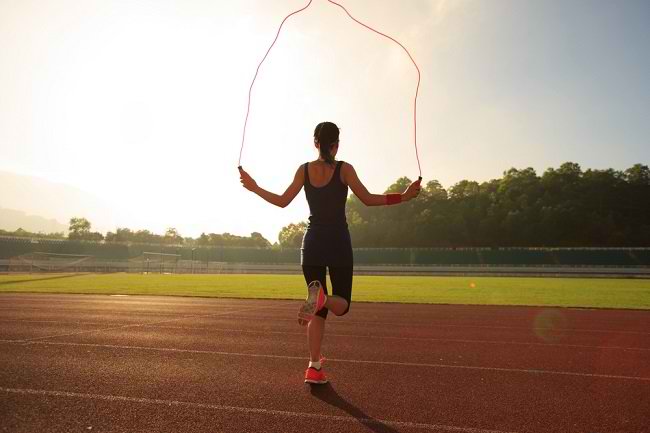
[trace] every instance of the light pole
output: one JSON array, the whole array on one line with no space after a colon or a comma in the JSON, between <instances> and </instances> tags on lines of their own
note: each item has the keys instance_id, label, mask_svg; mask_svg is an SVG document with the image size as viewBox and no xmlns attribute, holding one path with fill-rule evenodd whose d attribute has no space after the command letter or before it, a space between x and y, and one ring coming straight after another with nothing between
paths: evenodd
<instances>
[{"instance_id":1,"label":"light pole","mask_svg":"<svg viewBox=\"0 0 650 433\"><path fill-rule=\"evenodd\" d=\"M192 248L191 253L192 251L191 258L191 273L194 274L194 253L196 248Z\"/></svg>"}]
</instances>

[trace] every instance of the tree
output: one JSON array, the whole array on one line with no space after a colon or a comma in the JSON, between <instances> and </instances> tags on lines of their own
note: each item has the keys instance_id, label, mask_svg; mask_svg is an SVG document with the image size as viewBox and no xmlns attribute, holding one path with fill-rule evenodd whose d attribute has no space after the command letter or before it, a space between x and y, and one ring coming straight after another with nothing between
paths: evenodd
<instances>
[{"instance_id":1,"label":"tree","mask_svg":"<svg viewBox=\"0 0 650 433\"><path fill-rule=\"evenodd\" d=\"M448 198L448 193L437 180L433 180L428 182L422 190L420 197L429 198L434 200L443 201Z\"/></svg>"},{"instance_id":2,"label":"tree","mask_svg":"<svg viewBox=\"0 0 650 433\"><path fill-rule=\"evenodd\" d=\"M429 181L418 199L402 205L386 207L366 207L354 195L348 199L347 212L348 225L356 247L459 247L568 246L595 247L618 246L650 246L650 171L646 165L638 164L622 172L611 169L583 171L577 163L567 162L556 168L548 168L540 178L532 167L521 169L512 168L503 173L503 177L480 183L469 180L459 181L447 191L436 181ZM388 188L388 192L402 192L410 181L406 178L401 178Z\"/></svg>"},{"instance_id":3,"label":"tree","mask_svg":"<svg viewBox=\"0 0 650 433\"><path fill-rule=\"evenodd\" d=\"M17 237L39 238L54 239L65 239L66 237L63 232L45 233L41 232L35 233L27 231L19 227L16 231L9 231L0 229L0 236Z\"/></svg>"},{"instance_id":4,"label":"tree","mask_svg":"<svg viewBox=\"0 0 650 433\"><path fill-rule=\"evenodd\" d=\"M162 236L154 234L148 230L139 230L133 234L133 241L139 243L161 243Z\"/></svg>"},{"instance_id":5,"label":"tree","mask_svg":"<svg viewBox=\"0 0 650 433\"><path fill-rule=\"evenodd\" d=\"M512 168L504 172L502 177L481 183L470 180L462 180L446 190L437 180L430 180L424 187L418 199L395 206L366 206L353 194L348 199L346 209L347 222L355 247L557 247L568 246L591 247L646 247L650 246L650 170L647 165L637 164L623 171L583 169L577 163L565 162L558 168L549 168L539 177L532 167L522 169ZM175 228L169 228L162 236L146 230L133 231L127 228L118 228L115 233L107 233L106 240L111 242L168 243L210 247L244 247L269 248L271 244L257 231L248 236L239 236L228 233L202 233L198 239L182 238ZM306 221L283 227L278 236L280 247L299 248L307 226ZM84 218L71 218L69 239L102 240L102 234L91 232L91 223ZM387 193L402 193L412 181L402 176L386 189ZM16 236L31 236L26 232L17 230Z\"/></svg>"},{"instance_id":6,"label":"tree","mask_svg":"<svg viewBox=\"0 0 650 433\"><path fill-rule=\"evenodd\" d=\"M634 166L626 170L625 171L625 178L630 184L637 185L641 185L650 186L650 170L648 166L640 164L635 164Z\"/></svg>"},{"instance_id":7,"label":"tree","mask_svg":"<svg viewBox=\"0 0 650 433\"><path fill-rule=\"evenodd\" d=\"M472 197L477 195L480 191L480 187L478 183L474 181L462 180L451 187L449 191L449 198L458 200Z\"/></svg>"},{"instance_id":8,"label":"tree","mask_svg":"<svg viewBox=\"0 0 650 433\"><path fill-rule=\"evenodd\" d=\"M81 239L90 232L91 227L91 223L85 218L74 217L69 220L69 239Z\"/></svg>"},{"instance_id":9,"label":"tree","mask_svg":"<svg viewBox=\"0 0 650 433\"><path fill-rule=\"evenodd\" d=\"M264 238L262 234L258 232L253 232L249 237L239 236L228 233L219 234L211 233L210 234L202 233L195 243L200 246L241 247L267 248L271 246L271 244L268 240Z\"/></svg>"},{"instance_id":10,"label":"tree","mask_svg":"<svg viewBox=\"0 0 650 433\"><path fill-rule=\"evenodd\" d=\"M104 237L101 233L97 232L91 232L91 223L85 218L74 217L70 219L68 239L73 240L103 241Z\"/></svg>"},{"instance_id":11,"label":"tree","mask_svg":"<svg viewBox=\"0 0 650 433\"><path fill-rule=\"evenodd\" d=\"M127 228L120 228L118 227L115 233L111 232L107 233L105 238L107 242L133 242L135 237L134 232Z\"/></svg>"},{"instance_id":12,"label":"tree","mask_svg":"<svg viewBox=\"0 0 650 433\"><path fill-rule=\"evenodd\" d=\"M262 234L258 232L253 232L250 237L252 245L253 247L267 248L271 246L271 244L268 240L264 238Z\"/></svg>"},{"instance_id":13,"label":"tree","mask_svg":"<svg viewBox=\"0 0 650 433\"><path fill-rule=\"evenodd\" d=\"M385 194L394 193L401 193L405 191L412 182L408 177L401 177L394 183L385 191Z\"/></svg>"},{"instance_id":14,"label":"tree","mask_svg":"<svg viewBox=\"0 0 650 433\"><path fill-rule=\"evenodd\" d=\"M200 246L206 246L210 245L210 236L204 233L201 233L200 237L197 240L197 244Z\"/></svg>"},{"instance_id":15,"label":"tree","mask_svg":"<svg viewBox=\"0 0 650 433\"><path fill-rule=\"evenodd\" d=\"M171 227L166 230L164 237L164 242L168 244L173 244L175 245L182 244L184 240L185 239L181 236L176 228Z\"/></svg>"},{"instance_id":16,"label":"tree","mask_svg":"<svg viewBox=\"0 0 650 433\"><path fill-rule=\"evenodd\" d=\"M279 240L280 246L287 248L299 248L302 243L302 239L307 228L307 222L299 222L301 223L294 224L292 223L282 228L278 236Z\"/></svg>"}]
</instances>

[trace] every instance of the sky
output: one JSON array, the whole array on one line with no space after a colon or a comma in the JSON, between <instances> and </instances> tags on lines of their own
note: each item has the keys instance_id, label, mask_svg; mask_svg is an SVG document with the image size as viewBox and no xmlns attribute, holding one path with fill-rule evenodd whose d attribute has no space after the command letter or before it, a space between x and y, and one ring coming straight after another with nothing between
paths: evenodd
<instances>
[{"instance_id":1,"label":"sky","mask_svg":"<svg viewBox=\"0 0 650 433\"><path fill-rule=\"evenodd\" d=\"M308 208L302 192L286 209L274 207L240 186L237 166L251 81L284 16L306 5L309 0L46 0L0 0L0 170L70 185L108 205L93 227L104 232L120 226L162 233L171 226L187 237L209 232L248 235L256 230L274 243L282 226L307 219ZM625 169L637 163L650 163L650 25L650 1L613 2L594 0L339 0L355 18L400 41L410 52L422 72L417 107L417 140L424 182L435 179L447 188L464 179L484 181L502 176L506 169L533 167L539 173L570 160L584 167ZM318 157L311 138L316 123L333 120L342 129L338 158L351 163L370 192L381 193L400 176L418 177L413 138L413 102L418 74L405 52L398 45L355 24L342 10L324 0L314 0L308 9L287 19L278 40L261 68L253 89L242 164L263 188L282 194L300 164Z\"/></svg>"}]
</instances>

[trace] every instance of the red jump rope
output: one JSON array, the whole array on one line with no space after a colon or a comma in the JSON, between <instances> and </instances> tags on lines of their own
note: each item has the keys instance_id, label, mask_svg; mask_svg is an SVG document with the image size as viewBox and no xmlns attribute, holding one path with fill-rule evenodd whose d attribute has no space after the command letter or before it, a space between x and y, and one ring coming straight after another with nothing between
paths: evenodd
<instances>
[{"instance_id":1,"label":"red jump rope","mask_svg":"<svg viewBox=\"0 0 650 433\"><path fill-rule=\"evenodd\" d=\"M418 80L414 100L413 120L414 128L414 145L416 157L418 165L419 175L419 179L422 180L422 175L417 145L417 99L420 82L420 71L415 61L407 49L403 45L393 38L383 33L378 31L354 18L343 5L331 0L326 1L337 6L344 10L347 15L354 21L364 27L374 32L391 40L399 45L407 54L417 70ZM310 6L313 0L309 0L306 6L291 13L285 17L280 25L275 38L258 66L250 86L249 91L247 110L242 136L242 142L239 157L238 165L241 169L241 162L245 139L246 129L248 119L250 111L250 106L252 89L262 64L273 47L278 38L283 25L287 19L293 15L305 10Z\"/></svg>"}]
</instances>

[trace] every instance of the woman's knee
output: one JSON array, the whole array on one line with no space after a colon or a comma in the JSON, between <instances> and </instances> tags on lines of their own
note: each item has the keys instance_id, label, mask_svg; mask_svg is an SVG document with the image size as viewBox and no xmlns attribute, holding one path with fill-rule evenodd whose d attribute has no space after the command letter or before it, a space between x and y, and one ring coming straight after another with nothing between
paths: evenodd
<instances>
[{"instance_id":1,"label":"woman's knee","mask_svg":"<svg viewBox=\"0 0 650 433\"><path fill-rule=\"evenodd\" d=\"M339 314L336 315L338 316L342 316L346 315L349 311L350 307L350 302L346 300L342 300L345 302L345 307L343 311Z\"/></svg>"}]
</instances>

